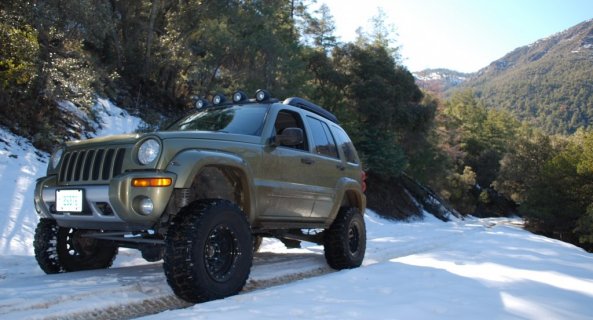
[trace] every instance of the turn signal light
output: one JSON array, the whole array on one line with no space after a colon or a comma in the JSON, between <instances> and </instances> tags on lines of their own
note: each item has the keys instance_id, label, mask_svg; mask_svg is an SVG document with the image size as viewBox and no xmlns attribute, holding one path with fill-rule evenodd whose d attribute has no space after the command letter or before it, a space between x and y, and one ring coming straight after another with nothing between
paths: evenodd
<instances>
[{"instance_id":1,"label":"turn signal light","mask_svg":"<svg viewBox=\"0 0 593 320\"><path fill-rule=\"evenodd\" d=\"M172 185L172 179L170 178L134 178L131 183L133 187L167 187Z\"/></svg>"},{"instance_id":2,"label":"turn signal light","mask_svg":"<svg viewBox=\"0 0 593 320\"><path fill-rule=\"evenodd\" d=\"M362 187L362 191L363 193L366 192L367 186L366 181L367 179L367 175L365 171L362 171L361 173Z\"/></svg>"}]
</instances>

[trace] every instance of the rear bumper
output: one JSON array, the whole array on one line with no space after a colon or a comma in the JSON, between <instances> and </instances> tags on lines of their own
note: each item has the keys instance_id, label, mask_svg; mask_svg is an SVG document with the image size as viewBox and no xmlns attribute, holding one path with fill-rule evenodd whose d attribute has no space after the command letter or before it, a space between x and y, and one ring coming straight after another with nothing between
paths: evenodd
<instances>
[{"instance_id":1,"label":"rear bumper","mask_svg":"<svg viewBox=\"0 0 593 320\"><path fill-rule=\"evenodd\" d=\"M34 196L36 210L41 217L55 219L60 226L67 227L88 229L119 230L131 231L149 229L155 225L164 211L173 192L176 175L168 172L135 172L114 177L107 185L58 185L56 176L41 177L37 182ZM56 212L56 191L61 189L83 189L84 206L82 212ZM166 187L134 187L130 184L133 178L149 178L147 177L169 178L173 179L173 185ZM153 213L147 215L141 213L137 205L140 198L150 198L154 205Z\"/></svg>"}]
</instances>

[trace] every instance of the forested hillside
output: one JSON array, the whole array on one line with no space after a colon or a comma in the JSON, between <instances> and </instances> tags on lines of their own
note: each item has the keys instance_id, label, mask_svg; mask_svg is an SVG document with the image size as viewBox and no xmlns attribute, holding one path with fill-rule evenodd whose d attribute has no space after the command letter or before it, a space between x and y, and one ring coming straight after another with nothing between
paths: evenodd
<instances>
[{"instance_id":1,"label":"forested hillside","mask_svg":"<svg viewBox=\"0 0 593 320\"><path fill-rule=\"evenodd\" d=\"M483 100L488 106L509 111L521 120L525 120L549 133L574 133L578 128L590 126L593 115L593 20L589 20L564 31L526 46L518 48L483 69L460 85L457 89L473 89L477 97Z\"/></svg>"},{"instance_id":2,"label":"forested hillside","mask_svg":"<svg viewBox=\"0 0 593 320\"><path fill-rule=\"evenodd\" d=\"M446 113L461 122L461 149L464 153L456 170L466 176L466 169L474 172L482 191L466 198L462 203L477 201L478 206L488 203L494 204L493 199L511 200L517 207L518 213L525 217L530 230L578 244L591 251L593 242L593 182L593 133L591 127L593 116L593 19L526 46L518 48L491 64L448 92L450 97L446 103Z\"/></svg>"},{"instance_id":3,"label":"forested hillside","mask_svg":"<svg viewBox=\"0 0 593 320\"><path fill-rule=\"evenodd\" d=\"M361 31L355 43L339 43L334 35L331 14L325 5L316 12L310 12L306 1L169 1L157 0L100 2L73 0L51 0L47 1L15 1L0 5L0 34L2 38L0 75L2 82L0 123L16 133L31 139L35 146L48 151L64 141L79 138L94 128L85 123L85 117L75 117L62 107L67 100L93 118L92 102L99 96L109 98L135 115L141 116L153 128L193 108L196 97L210 98L216 92L230 93L239 89L250 92L263 87L279 98L294 96L309 98L336 113L356 144L369 173L369 181L377 181L370 189L376 188L399 176L427 140L436 108L434 100L425 101L410 72L400 64L391 31L385 27L384 15L378 14L372 30ZM372 202L380 204L384 199L371 198Z\"/></svg>"},{"instance_id":4,"label":"forested hillside","mask_svg":"<svg viewBox=\"0 0 593 320\"><path fill-rule=\"evenodd\" d=\"M474 79L475 91L459 91L446 100L424 93L399 58L396 40L380 11L374 19L372 30L361 30L356 41L345 43L337 41L331 14L325 5L314 12L309 1L184 1L150 0L124 1L58 0L36 1L15 0L0 6L0 124L15 133L30 139L36 147L48 151L63 142L85 136L94 127L64 109L65 101L71 102L93 119L92 104L100 97L107 98L150 124L145 130L151 130L192 109L197 97L210 97L217 92L231 93L239 88L249 93L263 87L278 97L301 96L324 106L336 114L352 138L363 160L369 177L367 194L370 207L395 217L405 218L418 213L418 203L408 195L438 195L463 214L488 215L523 214L532 230L563 239L590 249L593 242L593 131L581 130L570 136L549 136L534 127L544 125L551 131L571 132L590 121L592 87L590 80L591 21L575 27L572 38L558 38L554 47L544 40L522 50L530 54L529 63L519 63L518 53L510 54L504 64L498 63L484 70L483 77ZM547 124L568 117L575 118L574 125L563 127ZM555 98L536 92L535 84L544 83ZM517 85L510 80L515 74L530 75ZM482 79L491 74L501 81L496 86ZM582 97L577 109L567 103L575 97ZM560 89L559 81L573 83L572 89ZM521 122L515 118L528 119L532 113L540 120ZM559 80L556 73L566 69L572 71ZM425 208L430 206L432 198L425 197ZM555 63L561 54L570 57ZM548 96L544 103L533 99Z\"/></svg>"},{"instance_id":5,"label":"forested hillside","mask_svg":"<svg viewBox=\"0 0 593 320\"><path fill-rule=\"evenodd\" d=\"M515 212L525 217L530 230L580 245L588 250L592 250L593 206L593 168L590 162L593 158L591 121L593 117L593 20L589 20L564 31L526 46L518 48L474 74L466 75L464 81L450 81L459 79L454 72L447 70L426 70L415 74L417 84L445 100L436 117L436 133L439 148L450 163L448 176L428 182L463 214L494 215Z\"/></svg>"},{"instance_id":6,"label":"forested hillside","mask_svg":"<svg viewBox=\"0 0 593 320\"><path fill-rule=\"evenodd\" d=\"M574 135L550 135L526 122L519 122L511 112L486 107L485 103L474 95L472 91L456 92L446 103L436 119L436 131L440 148L447 155L445 159L452 160L452 171L446 178L431 182L462 213L488 216L516 212L524 217L530 230L577 244L589 250L593 249L593 136L593 130L580 128Z\"/></svg>"},{"instance_id":7,"label":"forested hillside","mask_svg":"<svg viewBox=\"0 0 593 320\"><path fill-rule=\"evenodd\" d=\"M295 23L296 19L305 19L304 4L299 1L279 1L266 4L257 1L245 6L239 1L173 1L153 0L131 1L50 0L46 1L24 1L19 0L1 3L0 35L2 44L0 51L2 61L0 77L3 87L0 97L2 104L2 123L16 132L33 138L36 145L46 149L63 138L71 130L60 130L70 122L56 112L56 101L68 100L86 109L97 94L107 96L118 104L153 121L162 113L169 115L180 112L193 104L192 96L205 96L226 88L241 88L247 91L265 87L280 96L298 93L308 80L305 74L307 62L304 58L304 48L299 42L300 33Z\"/></svg>"}]
</instances>

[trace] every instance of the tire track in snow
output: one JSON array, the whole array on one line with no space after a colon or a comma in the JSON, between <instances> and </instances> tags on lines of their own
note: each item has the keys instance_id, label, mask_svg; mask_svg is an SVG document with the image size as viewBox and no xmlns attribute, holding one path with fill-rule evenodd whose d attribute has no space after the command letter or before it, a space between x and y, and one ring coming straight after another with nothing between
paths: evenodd
<instances>
[{"instance_id":1,"label":"tire track in snow","mask_svg":"<svg viewBox=\"0 0 593 320\"><path fill-rule=\"evenodd\" d=\"M42 275L31 277L26 281L22 278L10 278L2 283L7 296L4 301L0 301L0 319L79 319L83 320L98 319L129 319L170 310L189 307L194 304L180 299L174 295L167 283L160 264L146 265L50 275ZM333 272L326 264L323 255L314 252L290 254L264 253L256 253L251 274L241 294ZM10 298L12 291L28 291L29 298Z\"/></svg>"},{"instance_id":2,"label":"tire track in snow","mask_svg":"<svg viewBox=\"0 0 593 320\"><path fill-rule=\"evenodd\" d=\"M46 320L60 320L64 319L73 320L91 320L130 319L160 313L165 311L191 307L195 304L183 300L171 293L170 295L154 297L136 302L124 304L92 311L75 311L69 314L64 314L52 317L44 318ZM252 291L259 290L300 280L310 278L327 274L335 271L327 266L319 266L310 270L293 273L289 273L280 276L262 279L249 279L246 284L243 290L240 294L244 294ZM294 263L299 263L312 260L306 257L296 259L292 257L288 259Z\"/></svg>"}]
</instances>

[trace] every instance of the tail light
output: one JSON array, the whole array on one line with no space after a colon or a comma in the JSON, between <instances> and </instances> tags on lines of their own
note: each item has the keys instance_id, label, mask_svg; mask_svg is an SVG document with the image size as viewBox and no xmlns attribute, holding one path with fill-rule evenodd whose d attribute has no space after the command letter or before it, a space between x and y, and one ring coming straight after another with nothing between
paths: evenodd
<instances>
[{"instance_id":1,"label":"tail light","mask_svg":"<svg viewBox=\"0 0 593 320\"><path fill-rule=\"evenodd\" d=\"M362 190L363 193L366 192L367 185L366 183L367 175L365 171L361 171Z\"/></svg>"}]
</instances>

